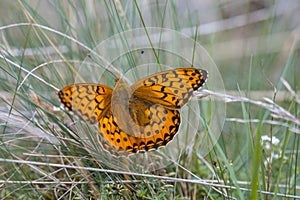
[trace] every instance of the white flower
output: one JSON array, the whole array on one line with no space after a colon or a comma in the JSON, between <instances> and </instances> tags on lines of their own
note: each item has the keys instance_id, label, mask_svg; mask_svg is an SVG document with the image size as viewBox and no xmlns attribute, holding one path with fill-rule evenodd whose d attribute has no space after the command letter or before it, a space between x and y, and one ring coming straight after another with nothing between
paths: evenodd
<instances>
[{"instance_id":1,"label":"white flower","mask_svg":"<svg viewBox=\"0 0 300 200\"><path fill-rule=\"evenodd\" d=\"M269 136L265 135L264 134L261 138L263 144L266 140L266 142L271 142L271 138ZM273 136L272 137L272 144L275 145L279 144L280 142L280 141L277 137Z\"/></svg>"}]
</instances>

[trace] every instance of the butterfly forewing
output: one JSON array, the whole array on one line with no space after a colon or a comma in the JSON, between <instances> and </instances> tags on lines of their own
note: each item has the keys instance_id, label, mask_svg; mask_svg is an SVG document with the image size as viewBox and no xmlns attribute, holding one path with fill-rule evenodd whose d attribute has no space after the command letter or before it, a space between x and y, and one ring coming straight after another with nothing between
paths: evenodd
<instances>
[{"instance_id":1,"label":"butterfly forewing","mask_svg":"<svg viewBox=\"0 0 300 200\"><path fill-rule=\"evenodd\" d=\"M193 68L178 68L176 69L170 70L151 75L139 81L130 87L134 90L132 98L139 98L154 104L158 104L162 105L171 109L179 109L186 104L192 96L194 90L195 91L202 87L206 81L208 76L207 71L199 69Z\"/></svg>"},{"instance_id":2,"label":"butterfly forewing","mask_svg":"<svg viewBox=\"0 0 300 200\"><path fill-rule=\"evenodd\" d=\"M112 89L107 86L99 84L94 84L82 83L80 84L75 84L67 86L58 92L58 95L61 101L67 109L74 112L78 116L82 119L88 121L93 124L98 122L98 121L110 108Z\"/></svg>"}]
</instances>

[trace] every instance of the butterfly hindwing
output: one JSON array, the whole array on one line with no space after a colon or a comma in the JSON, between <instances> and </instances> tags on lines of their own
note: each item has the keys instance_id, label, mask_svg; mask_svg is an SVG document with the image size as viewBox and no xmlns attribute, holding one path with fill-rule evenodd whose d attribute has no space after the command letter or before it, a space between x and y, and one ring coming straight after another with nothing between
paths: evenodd
<instances>
[{"instance_id":1,"label":"butterfly hindwing","mask_svg":"<svg viewBox=\"0 0 300 200\"><path fill-rule=\"evenodd\" d=\"M108 143L112 145L113 147L107 145L103 145L104 148L110 152L117 152L117 154L122 154L135 153L139 151L147 151L158 148L164 146L173 139L173 138L178 131L180 124L180 113L176 110L164 109L164 115L166 119L163 121L163 125L158 129L153 126L149 124L143 127L141 125L141 133L137 136L131 135L121 130L118 126L118 122L116 118L110 113L102 118L99 123L99 132L101 132ZM164 108L156 108L159 110ZM157 118L156 121L160 121ZM99 140L103 140L100 137Z\"/></svg>"}]
</instances>

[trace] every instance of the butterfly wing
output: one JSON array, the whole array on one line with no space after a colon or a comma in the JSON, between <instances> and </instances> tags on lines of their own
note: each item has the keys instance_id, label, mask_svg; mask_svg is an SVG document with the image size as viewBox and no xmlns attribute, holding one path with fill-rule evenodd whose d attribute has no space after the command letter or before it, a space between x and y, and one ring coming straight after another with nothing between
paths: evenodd
<instances>
[{"instance_id":1,"label":"butterfly wing","mask_svg":"<svg viewBox=\"0 0 300 200\"><path fill-rule=\"evenodd\" d=\"M113 115L111 111L99 121L99 132L101 133L99 139L105 149L115 155L122 154L120 155L125 155L129 153L135 153L139 151L147 151L158 148L165 145L172 140L174 136L177 132L179 128L180 122L180 115L179 111L175 110L166 109L159 105L157 105L158 107L152 109L156 111L155 112L151 121L155 123L163 120L164 124L159 128L151 123L141 127L139 135L131 135L121 130L118 125L118 121ZM164 113L165 120L159 118L163 116L156 115L158 111L160 114ZM150 107L149 110L153 111Z\"/></svg>"},{"instance_id":2,"label":"butterfly wing","mask_svg":"<svg viewBox=\"0 0 300 200\"><path fill-rule=\"evenodd\" d=\"M69 85L65 87L58 92L58 95L61 101L68 110L73 112L82 119L88 121L93 124L98 122L99 119L103 116L109 111L111 107L110 102L111 104L112 89L109 87L104 85L98 84L80 83L82 84L75 84Z\"/></svg>"},{"instance_id":3,"label":"butterfly wing","mask_svg":"<svg viewBox=\"0 0 300 200\"><path fill-rule=\"evenodd\" d=\"M209 73L205 70L193 68L179 68L161 72L144 78L132 85L131 88L134 92L131 98L142 99L149 102L153 104L159 104L171 109L179 109L187 103L192 96L193 92L197 90L204 85L206 81Z\"/></svg>"}]
</instances>

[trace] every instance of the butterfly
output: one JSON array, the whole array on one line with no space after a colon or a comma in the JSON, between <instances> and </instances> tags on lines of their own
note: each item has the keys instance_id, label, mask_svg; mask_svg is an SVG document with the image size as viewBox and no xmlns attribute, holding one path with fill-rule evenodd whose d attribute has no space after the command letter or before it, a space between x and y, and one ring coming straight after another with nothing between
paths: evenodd
<instances>
[{"instance_id":1,"label":"butterfly","mask_svg":"<svg viewBox=\"0 0 300 200\"><path fill-rule=\"evenodd\" d=\"M98 123L98 138L104 149L115 155L126 155L139 152L154 150L166 145L170 142L179 130L181 119L179 110L188 103L194 92L203 86L207 80L209 73L205 70L193 68L178 68L153 74L144 78L129 86L121 79L116 80L115 88L113 89L105 85L93 83L84 83L74 84L66 86L59 91L58 95L62 103L67 110L71 111L82 119L94 124Z\"/></svg>"}]
</instances>

